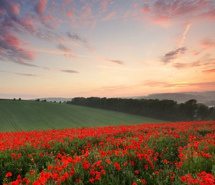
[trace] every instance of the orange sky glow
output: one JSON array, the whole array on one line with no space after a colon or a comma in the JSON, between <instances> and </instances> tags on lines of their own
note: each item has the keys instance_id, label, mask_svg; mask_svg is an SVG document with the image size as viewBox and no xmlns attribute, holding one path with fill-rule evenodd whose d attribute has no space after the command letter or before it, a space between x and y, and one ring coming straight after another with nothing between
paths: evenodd
<instances>
[{"instance_id":1,"label":"orange sky glow","mask_svg":"<svg viewBox=\"0 0 215 185\"><path fill-rule=\"evenodd\" d=\"M211 0L132 0L91 0L87 1L75 0L38 0L34 1L28 0L2 0L0 8L0 98L7 98L20 97L24 98L49 97L103 96L112 97L120 97L141 96L153 93L174 92L207 91L215 90L215 1Z\"/></svg>"}]
</instances>

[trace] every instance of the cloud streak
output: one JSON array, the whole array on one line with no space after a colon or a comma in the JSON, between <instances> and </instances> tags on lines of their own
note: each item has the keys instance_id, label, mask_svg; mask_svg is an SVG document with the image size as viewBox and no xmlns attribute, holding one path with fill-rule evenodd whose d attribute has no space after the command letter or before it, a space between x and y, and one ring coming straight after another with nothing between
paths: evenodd
<instances>
[{"instance_id":1,"label":"cloud streak","mask_svg":"<svg viewBox=\"0 0 215 185\"><path fill-rule=\"evenodd\" d=\"M87 43L86 39L82 38L81 36L76 33L67 32L67 34L68 38L72 40L72 41L79 42L86 44Z\"/></svg>"},{"instance_id":2,"label":"cloud streak","mask_svg":"<svg viewBox=\"0 0 215 185\"><path fill-rule=\"evenodd\" d=\"M42 15L45 11L47 4L47 0L39 0L35 8L36 12L40 15Z\"/></svg>"},{"instance_id":3,"label":"cloud streak","mask_svg":"<svg viewBox=\"0 0 215 185\"><path fill-rule=\"evenodd\" d=\"M2 33L0 36L0 59L6 61L8 60L19 64L35 67L36 65L30 63L28 62L34 60L35 54L33 51L25 49L26 48L22 47L24 44L19 38L14 35L2 32Z\"/></svg>"},{"instance_id":4,"label":"cloud streak","mask_svg":"<svg viewBox=\"0 0 215 185\"><path fill-rule=\"evenodd\" d=\"M196 61L188 63L174 63L173 65L174 67L179 69L190 68L199 67L214 66L215 64L215 59L213 58L204 58L200 59Z\"/></svg>"},{"instance_id":5,"label":"cloud streak","mask_svg":"<svg viewBox=\"0 0 215 185\"><path fill-rule=\"evenodd\" d=\"M67 69L63 69L59 71L66 73L75 74L80 73L78 71L74 70Z\"/></svg>"},{"instance_id":6,"label":"cloud streak","mask_svg":"<svg viewBox=\"0 0 215 185\"><path fill-rule=\"evenodd\" d=\"M187 35L190 29L192 24L191 23L187 23L185 27L181 37L178 44L178 48L179 48L183 47L187 37Z\"/></svg>"},{"instance_id":7,"label":"cloud streak","mask_svg":"<svg viewBox=\"0 0 215 185\"><path fill-rule=\"evenodd\" d=\"M215 68L213 69L211 69L203 70L204 73L215 73Z\"/></svg>"},{"instance_id":8,"label":"cloud streak","mask_svg":"<svg viewBox=\"0 0 215 185\"><path fill-rule=\"evenodd\" d=\"M123 61L119 60L109 59L108 61L116 64L123 65L125 63Z\"/></svg>"},{"instance_id":9,"label":"cloud streak","mask_svg":"<svg viewBox=\"0 0 215 185\"><path fill-rule=\"evenodd\" d=\"M163 56L162 58L162 62L166 63L170 63L171 62L175 59L179 57L181 55L186 54L184 53L188 50L187 49L186 47L183 47L170 51Z\"/></svg>"},{"instance_id":10,"label":"cloud streak","mask_svg":"<svg viewBox=\"0 0 215 185\"><path fill-rule=\"evenodd\" d=\"M160 81L146 81L148 82L144 82L143 84L150 87L158 87L156 86L168 88L173 87L185 87L196 86L200 86L204 87L206 86L215 87L215 81L203 82L186 82L176 83L172 83Z\"/></svg>"},{"instance_id":11,"label":"cloud streak","mask_svg":"<svg viewBox=\"0 0 215 185\"><path fill-rule=\"evenodd\" d=\"M214 49L215 47L215 39L212 39L208 38L201 41L201 43L202 47L206 49Z\"/></svg>"},{"instance_id":12,"label":"cloud streak","mask_svg":"<svg viewBox=\"0 0 215 185\"><path fill-rule=\"evenodd\" d=\"M169 24L173 20L187 19L188 20L197 20L205 18L215 19L215 5L213 1L205 0L197 0L193 1L181 0L154 0L156 1L151 1L145 2L141 9L143 16L148 17L153 23L163 25Z\"/></svg>"},{"instance_id":13,"label":"cloud streak","mask_svg":"<svg viewBox=\"0 0 215 185\"><path fill-rule=\"evenodd\" d=\"M6 71L0 70L0 72L5 73L14 74L15 75L29 77L35 77L38 75L31 73L21 73Z\"/></svg>"}]
</instances>

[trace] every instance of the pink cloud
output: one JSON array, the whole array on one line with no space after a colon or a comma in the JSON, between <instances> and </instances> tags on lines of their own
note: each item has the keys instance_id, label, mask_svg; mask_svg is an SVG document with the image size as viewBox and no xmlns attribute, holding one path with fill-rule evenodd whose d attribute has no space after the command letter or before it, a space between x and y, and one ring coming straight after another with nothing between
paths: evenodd
<instances>
[{"instance_id":1,"label":"pink cloud","mask_svg":"<svg viewBox=\"0 0 215 185\"><path fill-rule=\"evenodd\" d=\"M141 12L145 14L150 13L150 9L148 5L145 5L145 7L144 5L142 9L141 7Z\"/></svg>"},{"instance_id":2,"label":"pink cloud","mask_svg":"<svg viewBox=\"0 0 215 185\"><path fill-rule=\"evenodd\" d=\"M68 17L72 17L73 15L73 10L69 10L68 12L67 10L67 15Z\"/></svg>"},{"instance_id":3,"label":"pink cloud","mask_svg":"<svg viewBox=\"0 0 215 185\"><path fill-rule=\"evenodd\" d=\"M207 69L209 70L205 70L202 72L209 73L215 73L215 69Z\"/></svg>"},{"instance_id":4,"label":"pink cloud","mask_svg":"<svg viewBox=\"0 0 215 185\"><path fill-rule=\"evenodd\" d=\"M113 19L116 15L116 13L117 12L113 11L109 13L101 20L105 21L109 21Z\"/></svg>"},{"instance_id":5,"label":"pink cloud","mask_svg":"<svg viewBox=\"0 0 215 185\"><path fill-rule=\"evenodd\" d=\"M109 6L112 2L114 0L100 0L100 8L102 12L108 11L107 10Z\"/></svg>"},{"instance_id":6,"label":"pink cloud","mask_svg":"<svg viewBox=\"0 0 215 185\"><path fill-rule=\"evenodd\" d=\"M42 14L43 14L46 8L47 2L47 0L39 0L38 5L37 3L36 9L37 13L41 15Z\"/></svg>"},{"instance_id":7,"label":"pink cloud","mask_svg":"<svg viewBox=\"0 0 215 185\"><path fill-rule=\"evenodd\" d=\"M4 41L9 45L15 47L19 47L20 45L20 40L16 37L12 35L8 34L7 33L4 37Z\"/></svg>"},{"instance_id":8,"label":"pink cloud","mask_svg":"<svg viewBox=\"0 0 215 185\"><path fill-rule=\"evenodd\" d=\"M206 49L210 49L215 48L215 40L213 39L211 39L207 38L209 39L204 39L201 43L202 46Z\"/></svg>"},{"instance_id":9,"label":"pink cloud","mask_svg":"<svg viewBox=\"0 0 215 185\"><path fill-rule=\"evenodd\" d=\"M215 8L211 10L210 10L207 12L202 14L201 17L203 17L207 18L211 20L215 20Z\"/></svg>"},{"instance_id":10,"label":"pink cloud","mask_svg":"<svg viewBox=\"0 0 215 185\"><path fill-rule=\"evenodd\" d=\"M35 54L34 52L23 47L24 43L16 36L12 34L6 33L0 37L0 50L1 54L0 58L3 60L7 60L15 62L21 64L26 65L32 65L25 62L30 61L31 61L35 58Z\"/></svg>"},{"instance_id":11,"label":"pink cloud","mask_svg":"<svg viewBox=\"0 0 215 185\"><path fill-rule=\"evenodd\" d=\"M11 8L11 13L15 15L19 15L20 13L20 5L17 3L13 3L12 5L11 3L10 10Z\"/></svg>"},{"instance_id":12,"label":"pink cloud","mask_svg":"<svg viewBox=\"0 0 215 185\"><path fill-rule=\"evenodd\" d=\"M36 29L35 26L34 20L30 17L24 17L24 18L20 20L21 25L27 30L31 32L32 33L33 31L34 33Z\"/></svg>"},{"instance_id":13,"label":"pink cloud","mask_svg":"<svg viewBox=\"0 0 215 185\"><path fill-rule=\"evenodd\" d=\"M147 18L153 23L161 25L166 25L170 23L171 21L179 19L183 19L190 20L200 16L201 14L202 16L205 10L212 10L210 9L214 8L214 4L211 2L207 0L198 0L194 1L180 0L157 0L154 2L152 4L150 0L149 3L145 3L141 8L140 10L143 16ZM208 13L209 15L207 16L214 16L214 12L213 11L209 11Z\"/></svg>"}]
</instances>

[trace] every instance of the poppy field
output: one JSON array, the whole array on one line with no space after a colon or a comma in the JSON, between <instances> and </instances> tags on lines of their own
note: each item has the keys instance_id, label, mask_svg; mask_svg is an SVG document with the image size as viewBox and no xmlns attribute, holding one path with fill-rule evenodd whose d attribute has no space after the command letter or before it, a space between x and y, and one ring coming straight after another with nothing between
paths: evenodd
<instances>
[{"instance_id":1,"label":"poppy field","mask_svg":"<svg viewBox=\"0 0 215 185\"><path fill-rule=\"evenodd\" d=\"M88 128L67 129L57 130L18 132L4 132L0 133L0 184L7 184L18 185L22 184L43 185L61 184L76 185L89 185L93 184L98 185L164 185L215 185L215 121L197 121L195 122L184 122L153 124L143 124L127 126L115 126Z\"/></svg>"}]
</instances>

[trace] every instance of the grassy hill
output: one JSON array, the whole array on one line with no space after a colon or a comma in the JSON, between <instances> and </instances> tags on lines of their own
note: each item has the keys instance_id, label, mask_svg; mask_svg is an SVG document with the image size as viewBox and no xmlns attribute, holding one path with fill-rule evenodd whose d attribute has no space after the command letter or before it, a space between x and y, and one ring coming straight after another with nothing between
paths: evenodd
<instances>
[{"instance_id":1,"label":"grassy hill","mask_svg":"<svg viewBox=\"0 0 215 185\"><path fill-rule=\"evenodd\" d=\"M47 129L67 128L72 127L83 127L100 126L109 125L126 124L150 122L161 122L160 120L122 113L111 111L92 108L74 105L61 104L57 103L44 102L26 101L0 100L0 131L15 131L24 130Z\"/></svg>"}]
</instances>

